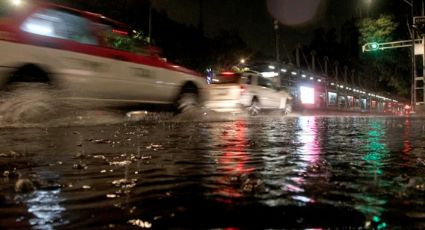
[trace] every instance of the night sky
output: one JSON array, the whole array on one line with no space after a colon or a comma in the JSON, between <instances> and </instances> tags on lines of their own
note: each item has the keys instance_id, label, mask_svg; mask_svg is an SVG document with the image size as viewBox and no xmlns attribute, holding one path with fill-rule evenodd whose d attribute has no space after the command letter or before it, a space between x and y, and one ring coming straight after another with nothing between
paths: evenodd
<instances>
[{"instance_id":1,"label":"night sky","mask_svg":"<svg viewBox=\"0 0 425 230\"><path fill-rule=\"evenodd\" d=\"M167 14L174 21L191 26L198 27L202 21L204 34L212 39L222 31L230 31L240 35L250 48L270 56L274 55L275 43L275 35L273 27L273 22L275 18L279 19L279 28L281 51L283 57L286 51L291 52L297 44L309 45L317 28L322 27L326 29L335 28L340 37L339 30L342 24L354 17L376 16L383 13L407 14L405 18L400 20L400 24L404 25L411 8L402 0L136 0L94 0L89 2L85 0L75 0L71 1L61 0L47 0L57 2L80 6L87 10L100 13L130 24L131 26L142 25L146 30L148 23L148 14L149 2L153 2L154 10ZM414 0L418 9L422 0ZM407 38L409 34L404 34L400 37ZM155 40L155 28L153 28L153 37Z\"/></svg>"},{"instance_id":2,"label":"night sky","mask_svg":"<svg viewBox=\"0 0 425 230\"><path fill-rule=\"evenodd\" d=\"M182 1L170 0L155 0L155 8L166 12L168 16L177 21L183 23L190 25L199 26L201 16L206 37L213 37L218 34L221 30L229 30L239 34L251 48L270 54L274 48L274 37L273 22L275 17L280 18L279 29L282 45L291 51L299 43L303 44L309 43L312 38L315 29L319 27L323 27L327 28L334 27L338 28L344 21L351 18L357 13L356 6L358 1L352 0L279 0L207 0L203 0L201 4L199 0L186 0ZM293 25L303 19L311 19L304 23ZM284 55L285 50L282 50L282 55Z\"/></svg>"},{"instance_id":3,"label":"night sky","mask_svg":"<svg viewBox=\"0 0 425 230\"><path fill-rule=\"evenodd\" d=\"M205 35L212 38L222 30L229 30L239 34L245 40L249 47L263 52L269 54L273 53L274 45L274 40L273 21L275 17L281 18L279 25L279 30L281 37L282 46L289 50L293 50L295 46L299 43L308 45L313 37L314 30L320 27L328 29L333 27L339 30L341 25L347 20L356 17L376 16L383 13L405 14L406 20L410 11L410 7L402 0L248 0L153 0L157 10L165 11L169 17L176 21L190 25L198 26L200 22L200 13L202 8L202 20L204 27ZM291 22L304 17L312 19L306 23L295 25ZM415 0L416 5L415 10L419 12L421 0ZM405 24L405 21L400 21L399 24ZM408 33L400 36L404 36L408 37ZM282 53L286 52L282 49Z\"/></svg>"}]
</instances>

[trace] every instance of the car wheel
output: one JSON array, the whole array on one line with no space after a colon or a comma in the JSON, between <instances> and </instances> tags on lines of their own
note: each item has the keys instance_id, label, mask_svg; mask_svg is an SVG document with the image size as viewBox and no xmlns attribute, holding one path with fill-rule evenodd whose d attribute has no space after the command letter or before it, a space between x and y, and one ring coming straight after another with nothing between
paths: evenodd
<instances>
[{"instance_id":1,"label":"car wheel","mask_svg":"<svg viewBox=\"0 0 425 230\"><path fill-rule=\"evenodd\" d=\"M25 82L15 82L7 86L1 97L0 111L0 115L3 122L12 123L24 122L25 123L40 123L49 120L57 114L57 108L55 107L53 102L54 98L51 94L51 86L46 83L39 83L33 82L29 83Z\"/></svg>"},{"instance_id":2,"label":"car wheel","mask_svg":"<svg viewBox=\"0 0 425 230\"><path fill-rule=\"evenodd\" d=\"M177 101L176 105L177 113L181 113L198 107L199 105L199 98L197 93L195 89L184 89L180 94Z\"/></svg>"},{"instance_id":3,"label":"car wheel","mask_svg":"<svg viewBox=\"0 0 425 230\"><path fill-rule=\"evenodd\" d=\"M259 99L254 98L251 103L252 104L248 107L248 111L249 115L254 116L259 115L260 113L260 104L258 100Z\"/></svg>"},{"instance_id":4,"label":"car wheel","mask_svg":"<svg viewBox=\"0 0 425 230\"><path fill-rule=\"evenodd\" d=\"M288 102L284 109L283 110L283 114L285 115L289 115L292 111L292 104Z\"/></svg>"}]
</instances>

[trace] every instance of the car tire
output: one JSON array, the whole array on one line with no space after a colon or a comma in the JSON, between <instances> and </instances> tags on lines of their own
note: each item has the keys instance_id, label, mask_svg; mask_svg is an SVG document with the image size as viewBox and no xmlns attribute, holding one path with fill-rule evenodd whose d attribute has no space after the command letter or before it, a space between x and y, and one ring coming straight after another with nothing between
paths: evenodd
<instances>
[{"instance_id":1,"label":"car tire","mask_svg":"<svg viewBox=\"0 0 425 230\"><path fill-rule=\"evenodd\" d=\"M176 112L179 113L187 112L188 111L199 107L199 96L196 89L194 88L185 88L187 89L183 89L181 93L180 93L176 102Z\"/></svg>"},{"instance_id":2,"label":"car tire","mask_svg":"<svg viewBox=\"0 0 425 230\"><path fill-rule=\"evenodd\" d=\"M290 114L291 112L292 114L292 103L288 102L287 103L284 109L283 110L283 115L285 115L285 116Z\"/></svg>"},{"instance_id":3,"label":"car tire","mask_svg":"<svg viewBox=\"0 0 425 230\"><path fill-rule=\"evenodd\" d=\"M261 108L260 109L260 104L257 98L254 98L251 103L251 104L248 108L248 114L251 116L256 116L260 114Z\"/></svg>"},{"instance_id":4,"label":"car tire","mask_svg":"<svg viewBox=\"0 0 425 230\"><path fill-rule=\"evenodd\" d=\"M15 82L7 85L6 90L1 94L0 115L2 122L11 123L41 123L50 120L58 114L57 108L54 104L54 97L52 94L52 90L50 85L46 83L30 82Z\"/></svg>"}]
</instances>

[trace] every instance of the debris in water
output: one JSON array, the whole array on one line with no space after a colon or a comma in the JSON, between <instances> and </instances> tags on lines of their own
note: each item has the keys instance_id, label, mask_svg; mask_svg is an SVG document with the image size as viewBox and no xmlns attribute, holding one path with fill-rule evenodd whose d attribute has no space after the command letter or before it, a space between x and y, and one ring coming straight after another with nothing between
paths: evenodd
<instances>
[{"instance_id":1,"label":"debris in water","mask_svg":"<svg viewBox=\"0 0 425 230\"><path fill-rule=\"evenodd\" d=\"M20 176L20 174L16 169L15 167L13 170L14 171L9 171L7 170L3 172L3 176L9 178L16 178Z\"/></svg>"},{"instance_id":2,"label":"debris in water","mask_svg":"<svg viewBox=\"0 0 425 230\"><path fill-rule=\"evenodd\" d=\"M129 179L131 180L125 179L118 179L120 180L115 180L111 183L117 187L130 188L134 187L136 185L137 179Z\"/></svg>"},{"instance_id":3,"label":"debris in water","mask_svg":"<svg viewBox=\"0 0 425 230\"><path fill-rule=\"evenodd\" d=\"M112 143L112 141L107 139L88 139L87 141L98 144L108 144Z\"/></svg>"},{"instance_id":4,"label":"debris in water","mask_svg":"<svg viewBox=\"0 0 425 230\"><path fill-rule=\"evenodd\" d=\"M92 189L91 188L91 186L87 185L83 185L82 188L86 190Z\"/></svg>"},{"instance_id":5,"label":"debris in water","mask_svg":"<svg viewBox=\"0 0 425 230\"><path fill-rule=\"evenodd\" d=\"M116 198L117 198L117 195L115 194L107 194L106 197L111 199Z\"/></svg>"},{"instance_id":6,"label":"debris in water","mask_svg":"<svg viewBox=\"0 0 425 230\"><path fill-rule=\"evenodd\" d=\"M83 169L85 170L89 167L87 165L82 163L83 162L79 162L79 163L73 165L73 169L81 169L79 170Z\"/></svg>"},{"instance_id":7,"label":"debris in water","mask_svg":"<svg viewBox=\"0 0 425 230\"><path fill-rule=\"evenodd\" d=\"M160 147L161 149L162 145L156 144L151 144L147 146L146 145L146 149L151 150L151 149L155 151L157 151Z\"/></svg>"},{"instance_id":8,"label":"debris in water","mask_svg":"<svg viewBox=\"0 0 425 230\"><path fill-rule=\"evenodd\" d=\"M152 226L152 224L147 221L143 221L139 219L136 220L134 219L130 220L127 222L133 225L136 226L137 226L141 228L151 228Z\"/></svg>"},{"instance_id":9,"label":"debris in water","mask_svg":"<svg viewBox=\"0 0 425 230\"><path fill-rule=\"evenodd\" d=\"M0 157L5 157L9 158L22 157L25 155L23 154L21 154L12 150L10 151L8 152L10 153L0 153Z\"/></svg>"},{"instance_id":10,"label":"debris in water","mask_svg":"<svg viewBox=\"0 0 425 230\"><path fill-rule=\"evenodd\" d=\"M93 157L93 158L98 159L105 159L107 158L103 155L96 155L94 156Z\"/></svg>"},{"instance_id":11,"label":"debris in water","mask_svg":"<svg viewBox=\"0 0 425 230\"><path fill-rule=\"evenodd\" d=\"M27 179L20 179L16 182L15 187L15 191L19 193L24 193L31 192L35 190L34 185L31 180Z\"/></svg>"},{"instance_id":12,"label":"debris in water","mask_svg":"<svg viewBox=\"0 0 425 230\"><path fill-rule=\"evenodd\" d=\"M109 162L110 165L119 166L125 166L131 164L131 161L125 160L126 161L121 161Z\"/></svg>"},{"instance_id":13,"label":"debris in water","mask_svg":"<svg viewBox=\"0 0 425 230\"><path fill-rule=\"evenodd\" d=\"M81 159L85 158L85 154L82 152L78 152L77 154L76 152L75 158L77 159Z\"/></svg>"}]
</instances>

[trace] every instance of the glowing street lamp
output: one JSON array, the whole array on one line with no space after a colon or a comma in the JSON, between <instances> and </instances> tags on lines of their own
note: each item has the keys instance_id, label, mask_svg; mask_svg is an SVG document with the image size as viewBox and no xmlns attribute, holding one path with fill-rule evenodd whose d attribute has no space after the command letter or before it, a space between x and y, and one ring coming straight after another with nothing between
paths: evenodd
<instances>
[{"instance_id":1,"label":"glowing street lamp","mask_svg":"<svg viewBox=\"0 0 425 230\"><path fill-rule=\"evenodd\" d=\"M23 1L22 3L22 0L10 0L11 4L15 6L19 6L22 5Z\"/></svg>"},{"instance_id":2,"label":"glowing street lamp","mask_svg":"<svg viewBox=\"0 0 425 230\"><path fill-rule=\"evenodd\" d=\"M243 58L241 58L240 61L241 64L245 64L246 60Z\"/></svg>"}]
</instances>

